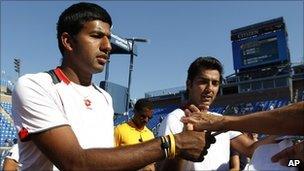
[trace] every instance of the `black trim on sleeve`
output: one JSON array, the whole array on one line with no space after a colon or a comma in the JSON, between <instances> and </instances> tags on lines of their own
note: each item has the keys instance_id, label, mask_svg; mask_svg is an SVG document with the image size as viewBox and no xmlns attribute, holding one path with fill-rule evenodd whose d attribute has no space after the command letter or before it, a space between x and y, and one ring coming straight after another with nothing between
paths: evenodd
<instances>
[{"instance_id":1,"label":"black trim on sleeve","mask_svg":"<svg viewBox=\"0 0 304 171\"><path fill-rule=\"evenodd\" d=\"M54 70L50 70L48 71L44 71L50 75L54 84L60 83L60 80L55 73Z\"/></svg>"}]
</instances>

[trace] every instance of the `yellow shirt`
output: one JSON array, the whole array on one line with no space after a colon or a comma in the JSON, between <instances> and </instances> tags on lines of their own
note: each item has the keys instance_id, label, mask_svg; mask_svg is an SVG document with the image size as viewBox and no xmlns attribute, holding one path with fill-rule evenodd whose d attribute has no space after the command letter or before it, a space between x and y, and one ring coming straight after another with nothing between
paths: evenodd
<instances>
[{"instance_id":1,"label":"yellow shirt","mask_svg":"<svg viewBox=\"0 0 304 171\"><path fill-rule=\"evenodd\" d=\"M122 146L136 144L153 139L154 139L154 135L145 125L144 129L140 130L136 129L136 128L131 126L133 123L130 122L128 123L121 124L115 127L114 136L115 134L115 142L116 146Z\"/></svg>"}]
</instances>

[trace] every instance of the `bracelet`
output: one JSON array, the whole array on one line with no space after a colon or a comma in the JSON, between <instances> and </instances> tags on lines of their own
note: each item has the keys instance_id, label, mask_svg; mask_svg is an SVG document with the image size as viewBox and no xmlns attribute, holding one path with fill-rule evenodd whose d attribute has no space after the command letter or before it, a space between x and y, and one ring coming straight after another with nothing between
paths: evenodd
<instances>
[{"instance_id":1,"label":"bracelet","mask_svg":"<svg viewBox=\"0 0 304 171\"><path fill-rule=\"evenodd\" d=\"M164 150L165 154L165 158L168 158L169 151L170 145L165 136L162 136L161 139L161 148Z\"/></svg>"},{"instance_id":2,"label":"bracelet","mask_svg":"<svg viewBox=\"0 0 304 171\"><path fill-rule=\"evenodd\" d=\"M169 134L170 146L170 148L169 159L173 159L175 157L176 153L175 139L173 134Z\"/></svg>"}]
</instances>

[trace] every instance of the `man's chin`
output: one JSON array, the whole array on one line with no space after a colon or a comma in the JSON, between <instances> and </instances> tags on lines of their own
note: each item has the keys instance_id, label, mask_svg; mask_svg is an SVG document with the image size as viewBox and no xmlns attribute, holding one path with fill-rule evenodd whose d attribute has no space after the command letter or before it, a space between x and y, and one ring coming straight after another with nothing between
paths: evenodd
<instances>
[{"instance_id":1,"label":"man's chin","mask_svg":"<svg viewBox=\"0 0 304 171\"><path fill-rule=\"evenodd\" d=\"M94 73L94 74L103 72L104 68L103 66L101 67L95 68Z\"/></svg>"}]
</instances>

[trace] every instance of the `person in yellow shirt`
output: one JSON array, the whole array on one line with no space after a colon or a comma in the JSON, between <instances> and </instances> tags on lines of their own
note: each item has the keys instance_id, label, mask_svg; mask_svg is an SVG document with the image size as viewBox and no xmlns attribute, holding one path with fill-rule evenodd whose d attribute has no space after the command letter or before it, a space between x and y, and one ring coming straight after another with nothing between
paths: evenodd
<instances>
[{"instance_id":1,"label":"person in yellow shirt","mask_svg":"<svg viewBox=\"0 0 304 171\"><path fill-rule=\"evenodd\" d=\"M117 147L119 146L123 146L136 144L153 139L155 138L153 132L148 128L146 126L148 122L152 117L153 113L153 103L150 101L146 99L139 99L136 103L134 109L134 114L133 118L129 121L125 123L119 125L115 127L114 136L115 134L115 143ZM155 171L155 167L154 163L151 164L139 170L151 170Z\"/></svg>"}]
</instances>

